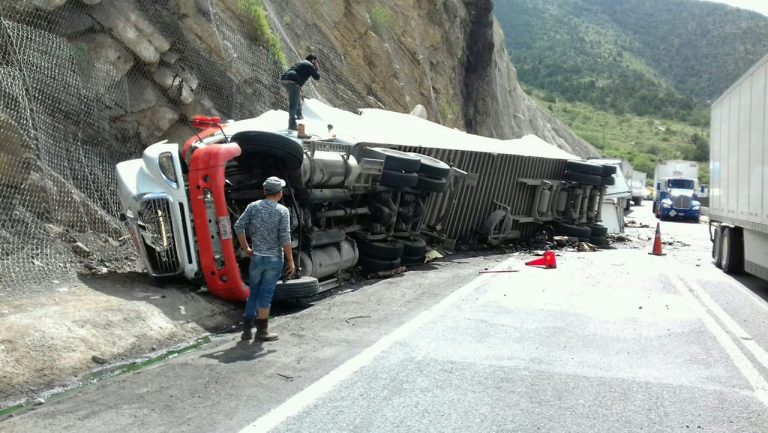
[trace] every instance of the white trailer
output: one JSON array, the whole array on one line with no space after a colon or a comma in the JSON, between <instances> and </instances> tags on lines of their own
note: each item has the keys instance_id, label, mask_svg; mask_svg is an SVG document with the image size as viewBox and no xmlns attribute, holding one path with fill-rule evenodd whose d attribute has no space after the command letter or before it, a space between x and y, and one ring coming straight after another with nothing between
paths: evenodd
<instances>
[{"instance_id":1,"label":"white trailer","mask_svg":"<svg viewBox=\"0 0 768 433\"><path fill-rule=\"evenodd\" d=\"M728 273L748 272L768 281L768 190L764 186L768 178L768 96L768 55L754 66L713 103L711 115L710 184L710 233L713 243L714 264Z\"/></svg>"},{"instance_id":2,"label":"white trailer","mask_svg":"<svg viewBox=\"0 0 768 433\"><path fill-rule=\"evenodd\" d=\"M640 206L644 198L648 195L646 185L647 173L638 171L633 171L632 178L631 186L632 194L632 199L635 205Z\"/></svg>"}]
</instances>

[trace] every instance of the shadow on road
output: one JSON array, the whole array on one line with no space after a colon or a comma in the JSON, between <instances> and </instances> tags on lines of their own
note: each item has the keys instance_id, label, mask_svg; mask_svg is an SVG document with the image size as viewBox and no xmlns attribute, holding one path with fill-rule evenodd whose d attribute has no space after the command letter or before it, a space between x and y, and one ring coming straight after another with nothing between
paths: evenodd
<instances>
[{"instance_id":1,"label":"shadow on road","mask_svg":"<svg viewBox=\"0 0 768 433\"><path fill-rule=\"evenodd\" d=\"M742 274L740 275L731 275L733 278L757 296L764 300L764 301L768 302L768 282L765 281L757 277L747 274Z\"/></svg>"},{"instance_id":2,"label":"shadow on road","mask_svg":"<svg viewBox=\"0 0 768 433\"><path fill-rule=\"evenodd\" d=\"M216 360L224 364L228 364L246 361L252 361L266 356L277 351L273 350L264 350L261 342L252 342L243 340L239 340L234 346L223 350L201 355L202 358L207 358Z\"/></svg>"}]
</instances>

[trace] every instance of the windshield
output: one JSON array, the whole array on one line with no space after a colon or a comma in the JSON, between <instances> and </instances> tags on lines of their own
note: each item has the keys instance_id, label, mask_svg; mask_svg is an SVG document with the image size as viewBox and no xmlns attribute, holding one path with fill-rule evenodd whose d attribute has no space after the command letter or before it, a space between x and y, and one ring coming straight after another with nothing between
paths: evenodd
<instances>
[{"instance_id":1,"label":"windshield","mask_svg":"<svg viewBox=\"0 0 768 433\"><path fill-rule=\"evenodd\" d=\"M694 189L694 181L690 179L669 179L667 184L668 188L675 189Z\"/></svg>"}]
</instances>

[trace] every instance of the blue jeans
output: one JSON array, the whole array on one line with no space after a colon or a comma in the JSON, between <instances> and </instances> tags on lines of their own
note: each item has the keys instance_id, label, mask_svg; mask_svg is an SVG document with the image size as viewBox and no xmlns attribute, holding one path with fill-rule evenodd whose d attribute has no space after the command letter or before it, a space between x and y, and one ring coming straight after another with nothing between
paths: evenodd
<instances>
[{"instance_id":1,"label":"blue jeans","mask_svg":"<svg viewBox=\"0 0 768 433\"><path fill-rule=\"evenodd\" d=\"M249 285L250 291L246 306L245 315L245 320L250 320L256 317L257 308L269 309L276 284L282 275L283 269L283 256L260 256L254 254L251 258L249 268Z\"/></svg>"},{"instance_id":2,"label":"blue jeans","mask_svg":"<svg viewBox=\"0 0 768 433\"><path fill-rule=\"evenodd\" d=\"M288 94L288 99L289 105L288 109L289 117L289 124L288 129L297 130L297 118L302 119L301 88L297 83L289 81L283 81L282 83Z\"/></svg>"}]
</instances>

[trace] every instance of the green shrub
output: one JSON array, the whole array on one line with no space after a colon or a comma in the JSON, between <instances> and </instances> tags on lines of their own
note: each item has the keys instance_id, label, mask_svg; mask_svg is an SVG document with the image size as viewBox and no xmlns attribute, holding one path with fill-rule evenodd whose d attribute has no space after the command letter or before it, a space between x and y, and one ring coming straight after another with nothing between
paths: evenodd
<instances>
[{"instance_id":1,"label":"green shrub","mask_svg":"<svg viewBox=\"0 0 768 433\"><path fill-rule=\"evenodd\" d=\"M241 10L247 14L251 21L258 40L266 46L273 58L283 66L287 66L287 60L283 52L281 40L272 30L269 24L266 11L261 0L239 0L238 4Z\"/></svg>"},{"instance_id":2,"label":"green shrub","mask_svg":"<svg viewBox=\"0 0 768 433\"><path fill-rule=\"evenodd\" d=\"M383 6L377 2L373 6L371 13L371 20L373 25L376 30L382 30L388 28L391 17L390 11Z\"/></svg>"}]
</instances>

